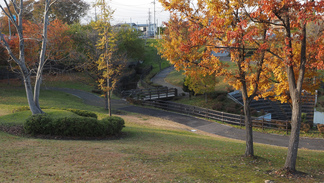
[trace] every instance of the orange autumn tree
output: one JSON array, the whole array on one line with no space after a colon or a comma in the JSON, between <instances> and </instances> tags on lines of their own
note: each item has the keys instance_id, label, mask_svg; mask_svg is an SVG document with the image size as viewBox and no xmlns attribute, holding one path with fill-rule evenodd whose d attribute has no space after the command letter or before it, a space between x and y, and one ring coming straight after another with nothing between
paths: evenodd
<instances>
[{"instance_id":1,"label":"orange autumn tree","mask_svg":"<svg viewBox=\"0 0 324 183\"><path fill-rule=\"evenodd\" d=\"M71 52L72 46L72 41L70 37L67 33L69 26L65 24L60 20L57 19L49 23L48 28L48 48L46 51L46 60L59 60L67 56ZM27 62L28 67L34 67L37 62L39 56L39 52L41 48L40 40L41 40L41 31L42 26L41 24L37 24L27 20L23 20L23 27L25 42L26 47L25 48L26 64ZM7 39L11 49L16 56L18 56L19 50L19 37L13 35L10 40Z\"/></svg>"},{"instance_id":2,"label":"orange autumn tree","mask_svg":"<svg viewBox=\"0 0 324 183\"><path fill-rule=\"evenodd\" d=\"M25 49L26 47L25 42L26 38L24 32L23 18L25 11L24 7L25 3L23 0L10 1L13 5L14 11L11 11L9 7L8 0L3 0L6 6L0 5L0 8L3 14L8 18L15 29L16 35L19 41L19 53L14 53L6 38L3 32L0 32L0 43L7 51L12 60L17 66L23 79L26 93L27 99L28 104L32 113L32 114L36 114L43 113L39 105L39 97L41 77L43 69L45 62L45 56L47 44L48 18L48 14L50 7L57 0L45 0L44 3L43 24L41 33L40 48L39 57L37 66L36 77L34 88L33 92L31 81L31 74L34 70L30 69L26 61Z\"/></svg>"},{"instance_id":3,"label":"orange autumn tree","mask_svg":"<svg viewBox=\"0 0 324 183\"><path fill-rule=\"evenodd\" d=\"M269 62L269 58L265 51L268 47L268 37L266 33L269 25L259 23L249 24L250 17L247 16L247 7L252 7L256 5L257 1L250 1L250 4L241 4L240 1L223 1L213 0L209 1L201 0L195 1L159 0L163 5L171 14L171 20L166 24L167 29L159 50L163 57L169 60L178 69L184 70L186 75L190 76L203 75L226 76L225 79L229 84L242 91L244 106L246 133L246 147L245 156L254 156L252 125L250 103L256 97L260 96L260 87L263 90L270 88L269 79L271 76L265 64ZM221 52L225 50L230 50L232 61L237 65L235 70L227 69L228 64L219 60L213 53ZM254 52L250 58L245 55L250 51Z\"/></svg>"},{"instance_id":4,"label":"orange autumn tree","mask_svg":"<svg viewBox=\"0 0 324 183\"><path fill-rule=\"evenodd\" d=\"M308 0L304 1L290 0L263 0L258 2L258 5L254 13L250 16L252 21L272 25L271 29L274 33L275 37L273 44L268 51L272 56L274 64L271 65L275 78L279 81L274 86L275 90L274 93L282 101L289 101L292 107L291 126L291 133L288 148L287 156L284 168L287 172L296 172L296 164L299 141L299 137L301 122L301 110L302 102L301 97L303 90L310 92L317 85L310 85L313 81L313 77L317 75L316 68L323 68L324 52L324 37L323 32L314 33L311 28L311 25L318 25L323 23L324 1L320 0Z\"/></svg>"},{"instance_id":5,"label":"orange autumn tree","mask_svg":"<svg viewBox=\"0 0 324 183\"><path fill-rule=\"evenodd\" d=\"M44 58L44 64L49 60L56 61L60 60L68 56L72 49L72 42L70 36L66 33L69 29L68 25L63 23L61 20L57 19L49 23L48 28L48 32L47 49ZM37 24L27 20L23 20L23 27L25 43L25 61L27 66L32 70L36 70L38 63L39 55L41 48L40 40L42 36L41 34L42 24ZM19 37L13 36L8 42L12 50L14 55L18 56L19 50ZM34 92L34 98L39 98L39 92ZM41 83L40 79L38 83L37 81L34 86L39 87ZM40 71L37 76L40 77L42 73Z\"/></svg>"}]
</instances>

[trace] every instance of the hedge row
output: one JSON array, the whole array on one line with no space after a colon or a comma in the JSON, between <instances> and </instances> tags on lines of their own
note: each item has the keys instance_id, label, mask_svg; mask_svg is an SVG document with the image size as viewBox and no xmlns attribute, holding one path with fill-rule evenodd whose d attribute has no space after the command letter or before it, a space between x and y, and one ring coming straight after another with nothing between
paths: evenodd
<instances>
[{"instance_id":1,"label":"hedge row","mask_svg":"<svg viewBox=\"0 0 324 183\"><path fill-rule=\"evenodd\" d=\"M95 113L84 110L74 109L66 109L66 110L74 113L80 116L85 117L91 117L97 119L97 115Z\"/></svg>"},{"instance_id":2,"label":"hedge row","mask_svg":"<svg viewBox=\"0 0 324 183\"><path fill-rule=\"evenodd\" d=\"M90 117L98 119L97 118L97 114L96 114L93 112L88 111L84 110L74 109L67 109L63 108L62 110L70 111L71 112L83 117ZM17 108L16 108L12 110L12 113L24 111L30 110L29 106L22 106ZM49 109L60 109L62 108L58 108L53 107L51 108ZM42 109L48 109L47 107L43 107Z\"/></svg>"},{"instance_id":3,"label":"hedge row","mask_svg":"<svg viewBox=\"0 0 324 183\"><path fill-rule=\"evenodd\" d=\"M119 134L124 126L124 120L119 117L110 117L100 120L94 119L96 118L84 117L58 118L56 119L51 117L46 114L36 114L38 115L33 115L29 117L26 121L24 125L25 132L29 134L36 135L40 134L45 135L57 135L61 136L84 137L101 137L111 135Z\"/></svg>"}]
</instances>

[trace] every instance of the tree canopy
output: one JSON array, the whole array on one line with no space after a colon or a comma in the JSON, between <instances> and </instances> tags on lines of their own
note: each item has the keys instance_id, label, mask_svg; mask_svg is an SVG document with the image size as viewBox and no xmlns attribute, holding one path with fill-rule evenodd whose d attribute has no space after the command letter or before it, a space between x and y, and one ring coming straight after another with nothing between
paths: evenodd
<instances>
[{"instance_id":1,"label":"tree canopy","mask_svg":"<svg viewBox=\"0 0 324 183\"><path fill-rule=\"evenodd\" d=\"M90 5L83 0L57 0L55 4L51 8L49 14L49 20L52 21L56 19L63 21L63 23L71 24L80 22L81 18L86 15L88 9L89 9ZM40 1L32 0L25 0L23 8L24 8L22 16L23 20L28 20L33 22L38 23L43 21L43 16L44 4L45 0L38 0ZM8 32L8 21L7 17L2 15L1 20L3 23L2 27ZM18 16L14 10L13 4L10 0L8 6L3 9L8 13L8 7L11 12L16 16ZM4 12L1 13L4 15Z\"/></svg>"},{"instance_id":2,"label":"tree canopy","mask_svg":"<svg viewBox=\"0 0 324 183\"><path fill-rule=\"evenodd\" d=\"M171 12L171 20L166 24L168 29L162 43L161 54L179 69L185 70L186 75L197 75L198 71L202 76L211 75L219 76L223 75L229 84L242 91L244 106L246 133L246 156L253 156L253 144L251 118L249 105L252 99L271 95L282 102L290 102L292 106L292 132L285 168L290 171L295 171L295 165L297 154L301 115L301 97L303 89L314 89L315 85L310 80L316 75L316 68L323 66L323 33L308 36L307 31L311 24L318 25L322 18L324 1L302 1L292 0L274 1L270 0L254 1L240 1L236 0L230 1L213 0L209 1L203 0L192 1L160 0L166 10ZM228 70L226 62L221 61L211 53L225 51L230 51L231 59L237 66L237 70ZM253 54L247 57L248 52Z\"/></svg>"},{"instance_id":3,"label":"tree canopy","mask_svg":"<svg viewBox=\"0 0 324 183\"><path fill-rule=\"evenodd\" d=\"M81 18L86 15L88 9L89 9L90 5L83 0L57 0L57 1L53 6L50 11L49 16L50 20L58 19L63 21L63 22L68 24L79 23ZM34 19L37 21L41 20L41 10L43 9L44 5L44 0L40 0L36 2L35 2L33 6L33 11L32 11Z\"/></svg>"}]
</instances>

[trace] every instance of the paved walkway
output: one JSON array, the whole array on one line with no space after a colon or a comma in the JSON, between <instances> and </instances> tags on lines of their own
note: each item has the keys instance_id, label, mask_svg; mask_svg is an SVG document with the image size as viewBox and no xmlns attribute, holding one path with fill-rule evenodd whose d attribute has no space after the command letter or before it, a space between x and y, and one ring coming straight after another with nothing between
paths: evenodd
<instances>
[{"instance_id":1,"label":"paved walkway","mask_svg":"<svg viewBox=\"0 0 324 183\"><path fill-rule=\"evenodd\" d=\"M176 113L172 112L165 111L157 109L147 108L137 106L129 105L126 101L113 99L112 101L112 105L114 109L137 113L161 118L165 119L186 125L195 129L201 130L210 133L229 138L241 140L245 141L245 129L239 129L218 123L194 117ZM287 147L289 139L289 137L280 135L260 133L261 132L253 132L254 142L278 146ZM83 99L86 104L95 106L104 107L104 99L97 96L91 93L73 89L59 88L48 88L50 89L64 92L69 93ZM303 148L315 150L324 150L324 139L300 138L299 148Z\"/></svg>"},{"instance_id":2,"label":"paved walkway","mask_svg":"<svg viewBox=\"0 0 324 183\"><path fill-rule=\"evenodd\" d=\"M174 70L174 67L170 67L163 69L163 70L154 76L151 80L152 82L160 85L165 86L169 88L176 88L178 90L178 94L185 93L181 87L176 86L172 85L169 83L165 82L165 78L170 72Z\"/></svg>"}]
</instances>

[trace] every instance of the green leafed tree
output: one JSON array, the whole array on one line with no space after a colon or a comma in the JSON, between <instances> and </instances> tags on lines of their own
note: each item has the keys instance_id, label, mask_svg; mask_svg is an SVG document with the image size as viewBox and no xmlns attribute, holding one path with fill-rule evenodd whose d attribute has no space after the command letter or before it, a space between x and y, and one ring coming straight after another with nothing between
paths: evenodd
<instances>
[{"instance_id":1,"label":"green leafed tree","mask_svg":"<svg viewBox=\"0 0 324 183\"><path fill-rule=\"evenodd\" d=\"M89 8L89 4L82 0L57 0L57 1L50 10L49 15L50 20L58 19L63 21L63 22L68 24L79 23L81 18L86 15L87 11ZM44 1L46 0L39 0L33 4L33 10L32 12L34 21L38 21L41 20L42 13L41 12L44 7Z\"/></svg>"},{"instance_id":2,"label":"green leafed tree","mask_svg":"<svg viewBox=\"0 0 324 183\"><path fill-rule=\"evenodd\" d=\"M140 38L141 34L140 32L133 28L128 25L123 25L119 28L115 28L115 31L117 31L118 52L119 53L126 53L128 59L133 59L137 61L139 60L143 60L144 56L144 44L145 46L144 40Z\"/></svg>"}]
</instances>

